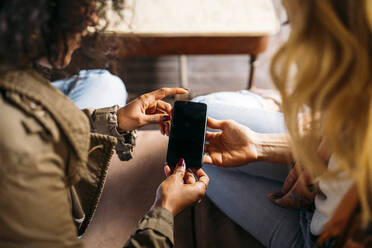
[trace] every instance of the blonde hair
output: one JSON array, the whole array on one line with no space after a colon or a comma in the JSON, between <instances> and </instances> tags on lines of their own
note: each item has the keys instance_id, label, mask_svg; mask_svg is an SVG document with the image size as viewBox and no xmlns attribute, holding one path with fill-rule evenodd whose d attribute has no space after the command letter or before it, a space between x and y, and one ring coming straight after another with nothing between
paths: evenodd
<instances>
[{"instance_id":1,"label":"blonde hair","mask_svg":"<svg viewBox=\"0 0 372 248\"><path fill-rule=\"evenodd\" d=\"M362 207L364 223L371 220L372 196L372 33L372 0L283 0L291 23L291 33L289 39L279 50L272 60L271 71L274 82L283 97L283 109L291 139L294 155L305 167L315 179L325 175L332 177L337 175L327 172L327 167L317 153L320 138L324 139L339 165L340 170L347 171L354 180L357 186ZM303 113L307 113L311 117L307 134L303 136L298 126L298 118Z\"/></svg>"}]
</instances>

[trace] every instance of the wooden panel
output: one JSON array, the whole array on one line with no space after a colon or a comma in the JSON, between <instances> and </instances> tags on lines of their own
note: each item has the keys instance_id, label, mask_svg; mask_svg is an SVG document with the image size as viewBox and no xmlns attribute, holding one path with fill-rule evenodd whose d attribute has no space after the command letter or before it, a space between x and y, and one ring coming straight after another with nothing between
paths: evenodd
<instances>
[{"instance_id":1,"label":"wooden panel","mask_svg":"<svg viewBox=\"0 0 372 248\"><path fill-rule=\"evenodd\" d=\"M192 95L195 96L217 91L228 90L237 90L246 89L249 71L248 64L249 58L247 55L219 56L188 56L188 67L189 87L192 91ZM162 87L175 87L179 86L179 61L177 56L165 56L167 57L145 58L130 58L124 59L119 62L119 76L124 80L131 99L134 97Z\"/></svg>"},{"instance_id":2,"label":"wooden panel","mask_svg":"<svg viewBox=\"0 0 372 248\"><path fill-rule=\"evenodd\" d=\"M121 35L120 38L120 49L119 56L120 58L127 57L150 56L173 55L179 55L183 54L190 55L215 54L246 54L257 55L265 51L268 41L268 37L150 37L128 36Z\"/></svg>"}]
</instances>

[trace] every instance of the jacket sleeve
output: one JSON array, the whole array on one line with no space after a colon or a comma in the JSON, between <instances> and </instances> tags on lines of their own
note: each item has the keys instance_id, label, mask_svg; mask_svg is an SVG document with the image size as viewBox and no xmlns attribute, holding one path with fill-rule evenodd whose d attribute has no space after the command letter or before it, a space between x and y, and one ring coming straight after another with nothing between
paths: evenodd
<instances>
[{"instance_id":1,"label":"jacket sleeve","mask_svg":"<svg viewBox=\"0 0 372 248\"><path fill-rule=\"evenodd\" d=\"M135 146L136 136L136 130L121 132L118 131L117 126L117 111L120 107L117 105L111 107L99 109L84 109L83 111L88 117L90 121L91 127L91 131L97 133L108 135L116 137L118 142L115 148L120 160L125 161L130 160L133 156L133 151Z\"/></svg>"},{"instance_id":2,"label":"jacket sleeve","mask_svg":"<svg viewBox=\"0 0 372 248\"><path fill-rule=\"evenodd\" d=\"M173 247L174 243L173 236L173 230L174 226L173 224L174 218L172 214L167 210L163 208L155 208L147 213L142 219L139 223L135 232L131 236L124 247L127 248L141 248L145 247L158 248L164 248Z\"/></svg>"}]
</instances>

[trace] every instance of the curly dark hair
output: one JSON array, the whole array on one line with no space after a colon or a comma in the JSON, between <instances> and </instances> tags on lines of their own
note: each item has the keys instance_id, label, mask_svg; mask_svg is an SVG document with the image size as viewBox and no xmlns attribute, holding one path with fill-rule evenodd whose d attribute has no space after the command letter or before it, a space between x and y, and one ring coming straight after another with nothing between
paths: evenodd
<instances>
[{"instance_id":1,"label":"curly dark hair","mask_svg":"<svg viewBox=\"0 0 372 248\"><path fill-rule=\"evenodd\" d=\"M17 68L31 66L36 60L46 57L54 68L56 63L65 57L68 49L67 42L69 38L86 30L88 26L95 26L96 24L92 18L94 16L99 17L100 20L107 20L106 11L111 6L118 14L124 5L124 0L112 0L110 5L106 0L4 0L0 0L0 67L13 67Z\"/></svg>"}]
</instances>

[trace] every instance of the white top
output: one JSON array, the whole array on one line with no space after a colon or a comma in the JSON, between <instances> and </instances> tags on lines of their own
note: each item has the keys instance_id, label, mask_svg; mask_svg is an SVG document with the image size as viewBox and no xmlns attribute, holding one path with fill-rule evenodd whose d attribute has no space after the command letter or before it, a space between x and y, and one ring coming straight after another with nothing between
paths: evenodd
<instances>
[{"instance_id":1,"label":"white top","mask_svg":"<svg viewBox=\"0 0 372 248\"><path fill-rule=\"evenodd\" d=\"M118 21L118 18L110 13L110 20L117 25L110 25L106 31L113 31L119 33L132 33L137 35L178 36L252 36L260 35L261 36L274 34L279 31L280 25L272 1L273 0L126 0L126 7L123 12L124 21Z\"/></svg>"},{"instance_id":2,"label":"white top","mask_svg":"<svg viewBox=\"0 0 372 248\"><path fill-rule=\"evenodd\" d=\"M349 190L353 184L353 180L348 177L346 173L342 173L337 179L320 180L319 185L320 191L325 195L323 196L319 194L315 197L315 211L311 221L310 230L313 235L320 235L324 230L326 224L330 219L336 210L339 204L345 195ZM331 171L336 169L337 165L332 155L329 161L328 168Z\"/></svg>"}]
</instances>

